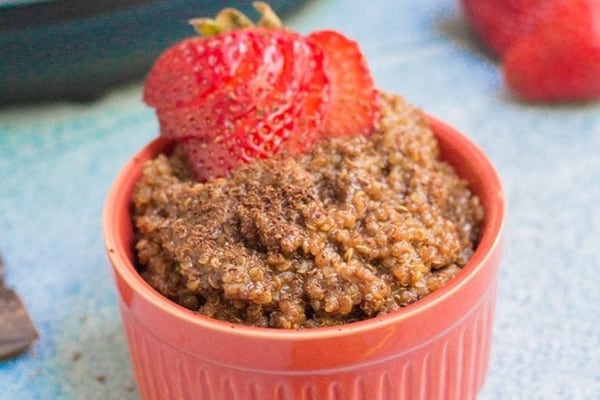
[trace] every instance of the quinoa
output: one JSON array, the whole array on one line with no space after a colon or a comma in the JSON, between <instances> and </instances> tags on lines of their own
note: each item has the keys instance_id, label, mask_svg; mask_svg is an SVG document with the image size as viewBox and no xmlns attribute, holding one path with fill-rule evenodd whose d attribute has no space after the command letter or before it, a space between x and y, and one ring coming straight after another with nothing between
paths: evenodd
<instances>
[{"instance_id":1,"label":"quinoa","mask_svg":"<svg viewBox=\"0 0 600 400\"><path fill-rule=\"evenodd\" d=\"M372 135L320 140L309 153L296 158L283 155L254 161L232 172L230 177L201 183L194 181L179 148L145 163L142 176L133 193L136 248L140 273L147 282L166 297L200 314L227 321L260 327L303 328L344 324L386 314L412 303L437 290L458 274L470 258L478 243L483 210L478 199L447 163L440 160L437 142L422 113L398 96L383 93L378 129Z\"/></svg>"}]
</instances>

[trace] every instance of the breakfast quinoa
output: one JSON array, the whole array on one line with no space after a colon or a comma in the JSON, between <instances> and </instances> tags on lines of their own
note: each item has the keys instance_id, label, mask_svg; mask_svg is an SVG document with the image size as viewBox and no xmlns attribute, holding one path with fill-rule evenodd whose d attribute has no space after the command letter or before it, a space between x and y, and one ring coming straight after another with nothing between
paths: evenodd
<instances>
[{"instance_id":1,"label":"breakfast quinoa","mask_svg":"<svg viewBox=\"0 0 600 400\"><path fill-rule=\"evenodd\" d=\"M168 298L200 314L231 322L262 327L285 328L304 328L344 324L385 314L412 303L440 288L457 275L470 258L477 245L483 213L479 200L450 166L438 158L438 145L421 112L397 96L382 93L381 115L378 127L374 134L322 140L307 154L294 158L281 155L255 161L234 170L229 178L217 178L201 184L193 179L178 145L170 155L161 155L146 163L133 195L137 258L141 275L153 287Z\"/></svg>"}]
</instances>

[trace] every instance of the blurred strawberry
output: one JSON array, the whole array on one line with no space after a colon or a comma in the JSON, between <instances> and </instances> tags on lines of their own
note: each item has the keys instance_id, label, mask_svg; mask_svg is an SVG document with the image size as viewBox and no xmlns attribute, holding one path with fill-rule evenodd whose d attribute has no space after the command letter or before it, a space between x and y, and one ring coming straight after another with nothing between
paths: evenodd
<instances>
[{"instance_id":1,"label":"blurred strawberry","mask_svg":"<svg viewBox=\"0 0 600 400\"><path fill-rule=\"evenodd\" d=\"M506 52L504 59L504 74L507 84L519 97L529 101L570 101L589 100L600 98L600 0L571 0L557 6L530 33L523 37Z\"/></svg>"},{"instance_id":2,"label":"blurred strawberry","mask_svg":"<svg viewBox=\"0 0 600 400\"><path fill-rule=\"evenodd\" d=\"M508 86L516 95L524 100L536 102L582 101L600 98L600 1L596 0L462 0L464 12L470 25L479 36L502 60L505 80Z\"/></svg>"},{"instance_id":3,"label":"blurred strawberry","mask_svg":"<svg viewBox=\"0 0 600 400\"><path fill-rule=\"evenodd\" d=\"M485 44L498 56L502 56L509 47L530 31L537 21L543 18L556 4L565 0L461 0L464 13L469 24Z\"/></svg>"}]
</instances>

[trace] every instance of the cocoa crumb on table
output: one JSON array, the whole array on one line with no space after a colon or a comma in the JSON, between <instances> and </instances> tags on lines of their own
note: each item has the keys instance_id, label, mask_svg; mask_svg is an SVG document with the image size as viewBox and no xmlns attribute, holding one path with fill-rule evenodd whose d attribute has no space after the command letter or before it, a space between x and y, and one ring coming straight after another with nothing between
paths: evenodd
<instances>
[{"instance_id":1,"label":"cocoa crumb on table","mask_svg":"<svg viewBox=\"0 0 600 400\"><path fill-rule=\"evenodd\" d=\"M421 113L398 96L384 94L379 130L368 137L360 136L320 141L309 154L296 159L283 156L255 161L233 172L230 178L200 183L193 181L178 148L170 155L161 155L146 163L133 195L137 255L142 277L160 293L188 308L208 316L232 322L264 327L295 328L337 325L381 315L410 304L443 286L461 270L476 248L483 211L478 199L447 163L439 160L437 142Z\"/></svg>"}]
</instances>

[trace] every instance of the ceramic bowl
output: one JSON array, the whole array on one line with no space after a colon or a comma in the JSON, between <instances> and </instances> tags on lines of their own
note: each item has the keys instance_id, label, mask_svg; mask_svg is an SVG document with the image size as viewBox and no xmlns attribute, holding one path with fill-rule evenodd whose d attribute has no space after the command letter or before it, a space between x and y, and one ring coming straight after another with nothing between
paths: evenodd
<instances>
[{"instance_id":1,"label":"ceramic bowl","mask_svg":"<svg viewBox=\"0 0 600 400\"><path fill-rule=\"evenodd\" d=\"M220 399L237 400L292 399L387 400L392 399L431 400L435 399L458 400L474 399L482 386L488 369L499 264L501 259L505 213L505 202L499 177L486 155L466 137L444 123L429 117L429 122L439 141L442 158L453 165L458 174L468 180L473 191L479 196L485 210L481 241L472 258L459 274L444 287L400 311L372 319L340 326L295 330L248 327L201 316L166 299L146 283L136 271L133 249L134 236L130 216L130 198L134 184L139 179L143 162L168 149L169 144L161 139L154 140L131 159L118 175L107 196L103 217L103 229L105 244L117 287L118 300L139 392L143 399Z\"/></svg>"}]
</instances>

